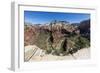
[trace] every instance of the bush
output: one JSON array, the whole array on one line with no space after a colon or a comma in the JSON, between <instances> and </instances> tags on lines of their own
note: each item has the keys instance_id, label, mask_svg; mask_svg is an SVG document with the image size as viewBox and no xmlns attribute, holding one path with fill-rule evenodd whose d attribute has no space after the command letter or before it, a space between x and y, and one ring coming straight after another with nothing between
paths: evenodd
<instances>
[{"instance_id":1,"label":"bush","mask_svg":"<svg viewBox=\"0 0 100 73\"><path fill-rule=\"evenodd\" d=\"M91 46L90 45L90 44L89 40L85 38L80 36L76 42L75 43L75 47L79 49L83 48Z\"/></svg>"},{"instance_id":2,"label":"bush","mask_svg":"<svg viewBox=\"0 0 100 73\"><path fill-rule=\"evenodd\" d=\"M52 49L50 48L48 49L46 49L46 54L50 54L52 51Z\"/></svg>"}]
</instances>

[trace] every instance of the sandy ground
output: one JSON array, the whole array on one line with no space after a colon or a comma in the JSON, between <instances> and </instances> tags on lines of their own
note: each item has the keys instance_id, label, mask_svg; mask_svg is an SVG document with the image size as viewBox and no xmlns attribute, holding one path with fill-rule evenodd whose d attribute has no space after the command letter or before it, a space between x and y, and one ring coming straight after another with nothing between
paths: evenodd
<instances>
[{"instance_id":1,"label":"sandy ground","mask_svg":"<svg viewBox=\"0 0 100 73\"><path fill-rule=\"evenodd\" d=\"M30 46L32 45L25 47L25 60L28 61L32 62L33 61L49 61L62 60L69 60L82 59L89 59L90 57L90 48L84 48L80 50L73 54L73 57L72 55L62 56L57 56L49 54L46 54L42 53L42 50L39 50L41 49L36 46ZM35 48L37 48L36 53L35 51L34 55L32 55L34 51ZM34 49L33 50L33 48L34 48Z\"/></svg>"}]
</instances>

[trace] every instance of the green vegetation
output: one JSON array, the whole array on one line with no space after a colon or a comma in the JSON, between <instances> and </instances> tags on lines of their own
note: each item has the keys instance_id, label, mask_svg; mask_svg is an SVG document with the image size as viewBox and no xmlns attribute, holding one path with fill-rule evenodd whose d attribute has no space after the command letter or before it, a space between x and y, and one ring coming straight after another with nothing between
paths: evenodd
<instances>
[{"instance_id":1,"label":"green vegetation","mask_svg":"<svg viewBox=\"0 0 100 73\"><path fill-rule=\"evenodd\" d=\"M88 39L80 36L81 37L77 37L79 38L75 41L75 47L79 49L87 47L91 46L90 45L90 43Z\"/></svg>"},{"instance_id":2,"label":"green vegetation","mask_svg":"<svg viewBox=\"0 0 100 73\"><path fill-rule=\"evenodd\" d=\"M43 32L39 33L39 34L36 40L35 45L36 45L40 48L46 50L47 48L47 42L46 41L49 36L49 34L44 32Z\"/></svg>"}]
</instances>

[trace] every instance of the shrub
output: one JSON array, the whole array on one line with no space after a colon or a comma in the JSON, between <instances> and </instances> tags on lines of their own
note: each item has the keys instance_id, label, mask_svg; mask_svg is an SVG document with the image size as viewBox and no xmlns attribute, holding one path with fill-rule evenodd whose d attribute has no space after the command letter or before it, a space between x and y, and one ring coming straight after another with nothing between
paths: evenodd
<instances>
[{"instance_id":1,"label":"shrub","mask_svg":"<svg viewBox=\"0 0 100 73\"><path fill-rule=\"evenodd\" d=\"M90 45L90 44L89 40L85 38L80 36L76 42L75 43L75 47L79 49L83 48L91 46Z\"/></svg>"}]
</instances>

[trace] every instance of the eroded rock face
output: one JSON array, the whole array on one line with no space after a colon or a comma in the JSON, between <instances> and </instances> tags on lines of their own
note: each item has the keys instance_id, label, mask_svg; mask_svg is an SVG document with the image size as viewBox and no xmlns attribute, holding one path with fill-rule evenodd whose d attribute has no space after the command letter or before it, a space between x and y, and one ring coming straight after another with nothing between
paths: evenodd
<instances>
[{"instance_id":1,"label":"eroded rock face","mask_svg":"<svg viewBox=\"0 0 100 73\"><path fill-rule=\"evenodd\" d=\"M85 20L81 22L79 27L80 33L82 36L88 38L89 41L90 39L90 20Z\"/></svg>"},{"instance_id":2,"label":"eroded rock face","mask_svg":"<svg viewBox=\"0 0 100 73\"><path fill-rule=\"evenodd\" d=\"M36 43L39 39L42 40L45 38L44 42L43 40L44 43L49 36L49 33L53 32L52 33L54 39L54 43L57 44L61 38L62 39L64 36L68 36L72 33L80 33L76 31L77 29L77 28L71 25L65 24L58 23L60 24L55 23L57 24L52 24L52 28L51 30L51 25L40 25L42 26L38 25L25 25L24 28L24 40L25 44L24 42L25 47L27 45L34 45L34 44L38 46L37 44L39 43ZM41 36L43 39L40 39Z\"/></svg>"},{"instance_id":3,"label":"eroded rock face","mask_svg":"<svg viewBox=\"0 0 100 73\"><path fill-rule=\"evenodd\" d=\"M30 47L33 49L30 49L30 51L25 52L26 56L25 57L25 61L27 61L34 52L35 51L36 51L34 55L34 56L36 55L37 56L40 54L41 50L43 54L43 51L42 50L47 50L51 53L55 53L56 52L59 56L59 54L66 53L66 50L68 53L68 49L73 48L73 51L76 52L78 48L82 47L79 45L82 45L83 47L81 48L85 48L84 47L83 44L87 45L85 43L89 44L88 40L86 39L91 37L89 37L90 33L90 26L89 26L90 24L88 20L86 21L84 21L79 24L81 25L77 24L78 25L74 24L72 25L68 23L56 22L52 24L50 23L49 25L41 24L37 25L39 24L27 25L29 24L25 25L24 26L24 43L25 49L27 46L34 45ZM89 30L89 32L87 31L85 30ZM78 39L79 37L80 39L80 40ZM84 34L83 32L84 30ZM85 42L82 42L83 41Z\"/></svg>"}]
</instances>

